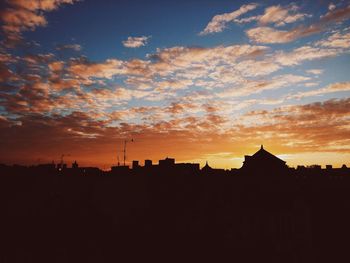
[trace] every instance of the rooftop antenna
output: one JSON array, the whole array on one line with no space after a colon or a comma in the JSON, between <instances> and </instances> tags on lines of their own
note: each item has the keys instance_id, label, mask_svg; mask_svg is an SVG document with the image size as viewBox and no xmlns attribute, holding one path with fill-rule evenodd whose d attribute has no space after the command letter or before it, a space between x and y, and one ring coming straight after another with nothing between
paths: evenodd
<instances>
[{"instance_id":1,"label":"rooftop antenna","mask_svg":"<svg viewBox=\"0 0 350 263\"><path fill-rule=\"evenodd\" d=\"M64 163L63 159L65 155L66 154L61 154L60 162L61 168L63 165L63 161Z\"/></svg>"},{"instance_id":2,"label":"rooftop antenna","mask_svg":"<svg viewBox=\"0 0 350 263\"><path fill-rule=\"evenodd\" d=\"M64 156L70 156L70 154L62 154L60 159L60 163L62 167L63 166L64 160Z\"/></svg>"},{"instance_id":3,"label":"rooftop antenna","mask_svg":"<svg viewBox=\"0 0 350 263\"><path fill-rule=\"evenodd\" d=\"M123 165L125 166L126 165L125 161L126 163L126 152L127 142L134 142L134 141L132 138L130 141L126 140L124 140L124 147L123 154L124 152L123 161Z\"/></svg>"}]
</instances>

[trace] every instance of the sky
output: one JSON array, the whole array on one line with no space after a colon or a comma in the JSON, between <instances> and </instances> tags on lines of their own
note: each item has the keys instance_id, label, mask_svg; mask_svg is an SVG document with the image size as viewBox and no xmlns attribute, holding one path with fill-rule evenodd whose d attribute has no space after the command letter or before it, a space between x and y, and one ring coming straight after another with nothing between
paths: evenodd
<instances>
[{"instance_id":1,"label":"sky","mask_svg":"<svg viewBox=\"0 0 350 263\"><path fill-rule=\"evenodd\" d=\"M350 165L350 1L303 0L299 1L264 1L188 0L184 1L100 0L4 0L0 4L0 163L35 164L56 161L64 154L67 163L77 160L81 166L97 166L106 170L123 158L123 142L127 141L127 163L136 160L152 159L156 162L166 157L174 157L179 162L198 162L203 166L207 160L213 168L240 168L245 155L256 153L262 143L265 149L285 160L289 166L320 164Z\"/></svg>"}]
</instances>

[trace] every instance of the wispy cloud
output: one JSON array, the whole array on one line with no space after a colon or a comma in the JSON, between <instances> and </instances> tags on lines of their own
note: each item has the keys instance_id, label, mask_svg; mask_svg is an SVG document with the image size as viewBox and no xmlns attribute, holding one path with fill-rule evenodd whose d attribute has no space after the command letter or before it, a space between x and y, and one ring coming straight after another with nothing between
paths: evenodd
<instances>
[{"instance_id":1,"label":"wispy cloud","mask_svg":"<svg viewBox=\"0 0 350 263\"><path fill-rule=\"evenodd\" d=\"M343 32L337 31L330 35L328 38L317 42L316 45L333 48L342 48L347 49L345 48L350 48L350 32Z\"/></svg>"},{"instance_id":2,"label":"wispy cloud","mask_svg":"<svg viewBox=\"0 0 350 263\"><path fill-rule=\"evenodd\" d=\"M124 46L124 47L131 48L138 48L147 45L148 41L150 38L150 36L132 37L129 36L126 40L122 42Z\"/></svg>"},{"instance_id":3,"label":"wispy cloud","mask_svg":"<svg viewBox=\"0 0 350 263\"><path fill-rule=\"evenodd\" d=\"M275 52L274 57L275 62L276 62L283 66L293 66L298 65L306 61L310 61L329 57L333 57L342 54L343 52L342 50L330 49L326 48L322 48L311 46L303 46L294 49L290 52L278 51Z\"/></svg>"},{"instance_id":4,"label":"wispy cloud","mask_svg":"<svg viewBox=\"0 0 350 263\"><path fill-rule=\"evenodd\" d=\"M55 48L58 50L66 50L81 51L82 49L81 45L77 44L67 44L65 45L59 45Z\"/></svg>"},{"instance_id":5,"label":"wispy cloud","mask_svg":"<svg viewBox=\"0 0 350 263\"><path fill-rule=\"evenodd\" d=\"M243 5L237 10L234 11L230 13L226 13L218 15L215 15L208 24L203 31L200 32L200 35L206 35L206 34L222 32L226 27L228 23L233 22L233 21L241 16L246 13L257 8L258 4L252 3L251 4Z\"/></svg>"},{"instance_id":6,"label":"wispy cloud","mask_svg":"<svg viewBox=\"0 0 350 263\"><path fill-rule=\"evenodd\" d=\"M302 92L289 96L289 98L295 98L300 99L306 97L321 95L328 94L328 93L343 92L350 91L350 82L340 82L336 83L333 83L324 88L308 91Z\"/></svg>"},{"instance_id":7,"label":"wispy cloud","mask_svg":"<svg viewBox=\"0 0 350 263\"><path fill-rule=\"evenodd\" d=\"M305 71L310 74L319 75L320 75L325 71L322 69L312 69Z\"/></svg>"},{"instance_id":8,"label":"wispy cloud","mask_svg":"<svg viewBox=\"0 0 350 263\"><path fill-rule=\"evenodd\" d=\"M283 88L287 87L291 85L295 85L306 81L310 79L310 78L303 76L287 74L285 75L280 75L269 80L251 81L242 86L232 88L216 94L217 96L222 98L233 97L240 97L247 96L269 90L274 90Z\"/></svg>"},{"instance_id":9,"label":"wispy cloud","mask_svg":"<svg viewBox=\"0 0 350 263\"><path fill-rule=\"evenodd\" d=\"M318 33L327 30L327 25L341 22L350 18L350 6L347 7L336 9L331 10L323 16L322 16L318 22L312 24L307 26L301 25L294 28L290 30L281 30L270 27L264 26L260 26L250 29L246 31L247 36L253 41L259 43L273 44L274 43L286 43L291 42L297 39ZM273 21L277 22L279 20L273 16L272 17L268 16L270 17L266 21ZM287 23L283 19L283 23ZM292 22L294 19L291 19Z\"/></svg>"}]
</instances>

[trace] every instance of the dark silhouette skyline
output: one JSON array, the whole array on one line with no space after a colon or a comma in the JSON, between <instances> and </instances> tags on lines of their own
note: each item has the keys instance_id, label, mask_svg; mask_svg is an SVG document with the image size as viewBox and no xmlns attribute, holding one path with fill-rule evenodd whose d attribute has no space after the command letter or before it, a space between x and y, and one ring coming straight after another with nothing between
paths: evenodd
<instances>
[{"instance_id":1,"label":"dark silhouette skyline","mask_svg":"<svg viewBox=\"0 0 350 263\"><path fill-rule=\"evenodd\" d=\"M258 174L262 176L277 175L292 175L309 174L342 175L350 175L346 163L339 168L335 168L330 164L326 165L322 170L322 166L317 164L308 166L298 165L297 168L289 167L285 161L279 158L268 151L261 145L260 149L252 155L245 155L243 163L241 168L221 169L211 167L207 160L205 167L200 168L200 163L176 163L175 159L167 157L158 161L158 164L154 164L152 160L145 159L143 167L138 160L131 161L131 167L125 163L125 159L126 148L124 150L123 165L118 161L117 165L112 166L110 170L104 171L96 167L80 167L76 159L70 167L63 159L64 155L61 156L61 160L57 164L53 161L49 163L29 166L0 164L0 170L4 173L15 173L19 174L24 173L56 175L122 175L145 174L151 175L156 174L203 175L241 175L245 174L252 175ZM126 140L124 146L126 147Z\"/></svg>"},{"instance_id":2,"label":"dark silhouette skyline","mask_svg":"<svg viewBox=\"0 0 350 263\"><path fill-rule=\"evenodd\" d=\"M210 260L214 262L223 262L227 260L242 262L255 262L262 259L269 262L336 262L347 257L347 241L350 234L350 169L345 166L338 168L327 166L324 170L319 166L291 168L262 146L254 155L246 156L242 168L228 170L211 168L208 162L201 170L198 163L176 163L175 159L167 157L156 164L147 159L142 167L138 161L132 161L132 167L121 165L113 166L109 172L93 167L80 167L76 160L70 168L63 162L37 165L29 167L0 165L0 194L1 222L4 227L1 237L5 242L3 247L2 262L104 262L122 259L128 261L145 260L149 258L182 261Z\"/></svg>"}]
</instances>

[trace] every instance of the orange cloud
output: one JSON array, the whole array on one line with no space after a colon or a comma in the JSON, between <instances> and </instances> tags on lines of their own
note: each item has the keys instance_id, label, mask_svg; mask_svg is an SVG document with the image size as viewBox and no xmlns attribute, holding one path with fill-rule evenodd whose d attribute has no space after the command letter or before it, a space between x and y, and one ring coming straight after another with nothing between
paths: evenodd
<instances>
[{"instance_id":1,"label":"orange cloud","mask_svg":"<svg viewBox=\"0 0 350 263\"><path fill-rule=\"evenodd\" d=\"M124 138L135 138L135 144L130 146L129 158L138 159L152 158L156 160L162 158L167 154L174 156L181 160L202 160L208 156L215 158L215 154L225 152L232 153L227 157L226 164L233 166L232 156L240 157L253 150L255 146L262 143L266 144L277 153L291 154L316 151L322 146L322 151L343 154L350 153L350 141L348 140L350 99L332 100L321 103L293 106L286 106L268 111L256 111L250 112L233 122L213 112L221 109L209 109L209 114L204 117L189 116L184 118L174 118L151 123L121 123L116 126L110 126L110 121L102 119L92 112L73 112L65 116L54 114L47 116L34 113L20 117L16 122L4 118L0 119L1 145L0 151L7 161L33 162L32 158L42 158L47 161L58 159L61 153L71 153L73 160L77 159L86 165L98 165L107 168L116 162L117 148ZM145 112L153 108L135 109L135 112ZM114 119L120 119L120 114L112 113ZM226 122L230 122L230 127L222 129ZM304 163L301 159L296 156L295 162ZM239 162L234 165L239 166Z\"/></svg>"},{"instance_id":2,"label":"orange cloud","mask_svg":"<svg viewBox=\"0 0 350 263\"><path fill-rule=\"evenodd\" d=\"M21 38L21 32L29 30L33 30L37 27L47 25L47 21L43 13L57 9L60 5L65 4L73 4L77 0L33 0L29 1L25 0L12 0L7 2L9 7L0 12L1 18L3 24L2 29L6 37L6 44L9 46L16 44Z\"/></svg>"},{"instance_id":3,"label":"orange cloud","mask_svg":"<svg viewBox=\"0 0 350 263\"><path fill-rule=\"evenodd\" d=\"M125 73L124 65L123 61L115 59L108 59L103 63L94 63L82 60L73 61L71 65L69 66L67 70L70 74L79 78L87 80L92 77L103 78L111 79L110 78L117 74Z\"/></svg>"},{"instance_id":4,"label":"orange cloud","mask_svg":"<svg viewBox=\"0 0 350 263\"><path fill-rule=\"evenodd\" d=\"M11 4L16 7L18 7L33 11L41 10L46 11L51 11L58 8L61 4L72 4L78 0L33 0L29 1L25 0L11 0Z\"/></svg>"}]
</instances>

